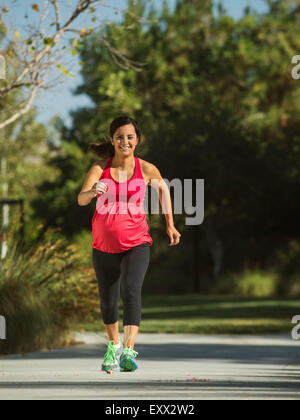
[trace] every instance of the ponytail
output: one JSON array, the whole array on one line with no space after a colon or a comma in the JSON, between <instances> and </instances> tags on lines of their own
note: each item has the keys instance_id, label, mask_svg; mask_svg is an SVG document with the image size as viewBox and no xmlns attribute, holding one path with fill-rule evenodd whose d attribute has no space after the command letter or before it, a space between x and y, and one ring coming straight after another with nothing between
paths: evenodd
<instances>
[{"instance_id":1,"label":"ponytail","mask_svg":"<svg viewBox=\"0 0 300 420\"><path fill-rule=\"evenodd\" d=\"M115 151L114 147L110 141L106 141L102 143L91 143L89 144L88 151L90 151L94 153L98 156L102 158L109 158L114 156L115 152Z\"/></svg>"}]
</instances>

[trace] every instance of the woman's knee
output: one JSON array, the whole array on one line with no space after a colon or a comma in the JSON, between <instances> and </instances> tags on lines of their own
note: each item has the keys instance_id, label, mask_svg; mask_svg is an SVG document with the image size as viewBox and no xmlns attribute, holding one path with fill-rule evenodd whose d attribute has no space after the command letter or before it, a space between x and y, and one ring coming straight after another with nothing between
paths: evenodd
<instances>
[{"instance_id":1,"label":"woman's knee","mask_svg":"<svg viewBox=\"0 0 300 420\"><path fill-rule=\"evenodd\" d=\"M140 304L141 302L141 291L137 289L124 289L122 295L123 304L125 305L136 304Z\"/></svg>"},{"instance_id":2,"label":"woman's knee","mask_svg":"<svg viewBox=\"0 0 300 420\"><path fill-rule=\"evenodd\" d=\"M116 301L112 301L108 302L104 300L100 300L100 304L102 312L108 312L110 313L116 311L118 308L118 302Z\"/></svg>"}]
</instances>

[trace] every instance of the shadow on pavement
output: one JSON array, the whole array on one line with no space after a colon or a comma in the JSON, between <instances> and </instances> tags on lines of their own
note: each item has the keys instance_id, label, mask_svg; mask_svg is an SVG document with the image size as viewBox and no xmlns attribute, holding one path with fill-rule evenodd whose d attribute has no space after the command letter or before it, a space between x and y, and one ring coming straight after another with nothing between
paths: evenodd
<instances>
[{"instance_id":1,"label":"shadow on pavement","mask_svg":"<svg viewBox=\"0 0 300 420\"><path fill-rule=\"evenodd\" d=\"M110 388L122 388L126 389L129 387L134 388L153 389L162 388L165 390L168 388L172 389L185 388L199 389L203 388L208 389L222 389L239 388L240 390L244 388L251 389L279 390L283 391L285 390L289 391L294 390L300 392L300 382L298 381L291 382L275 381L270 382L262 381L257 381L253 382L234 380L210 380L206 382L192 382L185 380L162 381L152 380L142 381L144 380L127 382L121 381L114 381L109 383L106 379L106 381L79 382L73 381L61 381L21 382L0 382L0 388L19 389L40 389L59 388L66 389L69 387L73 389L76 388L90 388L101 389L101 387Z\"/></svg>"},{"instance_id":2,"label":"shadow on pavement","mask_svg":"<svg viewBox=\"0 0 300 420\"><path fill-rule=\"evenodd\" d=\"M179 360L181 361L194 359L199 361L212 360L237 363L256 364L288 365L292 362L295 367L300 365L300 349L296 346L274 345L275 346L265 345L218 344L176 343L173 342L168 344L136 344L135 349L139 354L138 359L141 361L171 361ZM105 344L94 345L80 345L70 348L59 349L21 355L0 356L0 360L27 360L66 359L73 359L102 358L106 350Z\"/></svg>"}]
</instances>

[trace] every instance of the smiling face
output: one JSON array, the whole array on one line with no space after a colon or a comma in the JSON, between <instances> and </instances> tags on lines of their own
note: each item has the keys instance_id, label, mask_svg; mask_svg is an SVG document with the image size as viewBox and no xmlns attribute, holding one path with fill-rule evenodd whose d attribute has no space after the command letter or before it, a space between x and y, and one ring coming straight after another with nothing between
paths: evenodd
<instances>
[{"instance_id":1,"label":"smiling face","mask_svg":"<svg viewBox=\"0 0 300 420\"><path fill-rule=\"evenodd\" d=\"M114 134L114 136L110 138L111 142L115 149L115 153L121 155L129 155L133 154L135 149L139 142L139 138L138 138L133 124L130 124L119 127Z\"/></svg>"}]
</instances>

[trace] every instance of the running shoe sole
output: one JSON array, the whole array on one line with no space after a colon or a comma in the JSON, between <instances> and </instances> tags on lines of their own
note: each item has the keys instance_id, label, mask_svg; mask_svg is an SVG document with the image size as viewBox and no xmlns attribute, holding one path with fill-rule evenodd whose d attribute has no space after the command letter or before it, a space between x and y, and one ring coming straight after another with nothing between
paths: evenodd
<instances>
[{"instance_id":1,"label":"running shoe sole","mask_svg":"<svg viewBox=\"0 0 300 420\"><path fill-rule=\"evenodd\" d=\"M101 370L107 372L119 372L120 370L119 366L117 367L112 367L106 366L104 367L102 366Z\"/></svg>"}]
</instances>

